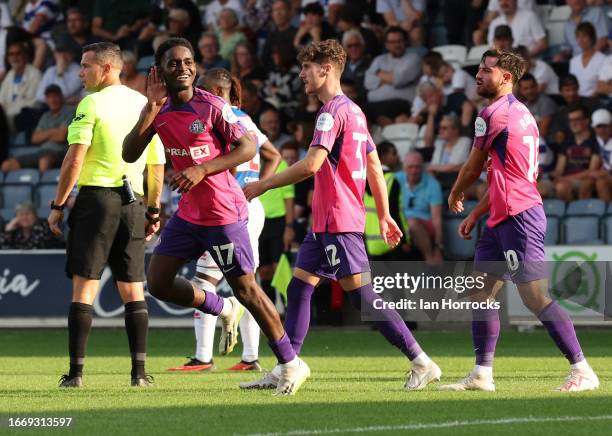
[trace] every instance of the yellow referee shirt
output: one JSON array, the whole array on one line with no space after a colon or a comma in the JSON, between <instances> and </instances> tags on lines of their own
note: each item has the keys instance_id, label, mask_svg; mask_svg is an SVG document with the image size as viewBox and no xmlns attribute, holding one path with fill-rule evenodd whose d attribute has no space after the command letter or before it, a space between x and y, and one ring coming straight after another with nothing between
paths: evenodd
<instances>
[{"instance_id":1,"label":"yellow referee shirt","mask_svg":"<svg viewBox=\"0 0 612 436\"><path fill-rule=\"evenodd\" d=\"M145 151L136 162L129 164L122 159L122 147L124 139L138 121L141 112L148 100L145 96L123 85L112 85L85 97L78 106L75 117L68 128L68 144L86 144L88 147L77 183L78 187L85 186L114 187L122 186L122 176L127 175L131 182L133 190L140 195L144 195L143 174L146 164L165 164L164 148L159 138L156 134Z\"/></svg>"}]
</instances>

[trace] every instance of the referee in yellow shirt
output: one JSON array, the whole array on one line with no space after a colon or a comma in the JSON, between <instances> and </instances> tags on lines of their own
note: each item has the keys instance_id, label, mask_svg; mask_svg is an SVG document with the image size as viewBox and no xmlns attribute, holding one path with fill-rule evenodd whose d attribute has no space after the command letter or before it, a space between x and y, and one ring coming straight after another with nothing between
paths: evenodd
<instances>
[{"instance_id":1,"label":"referee in yellow shirt","mask_svg":"<svg viewBox=\"0 0 612 436\"><path fill-rule=\"evenodd\" d=\"M121 157L123 140L136 123L147 100L145 96L122 85L119 77L122 66L121 49L112 43L103 42L84 46L79 76L89 95L82 100L68 129L69 150L63 162L57 191L48 220L51 230L60 235L64 205L76 182L80 191L68 219L69 230L68 234L66 272L72 279L72 303L68 314L70 371L61 378L60 387L81 387L86 346L92 322L93 306L102 273L108 262L125 306L125 323L132 359L131 386L149 386L152 378L144 373L148 324L148 313L143 291L144 273L144 240L159 229L159 209L165 159L163 147L158 138L154 137L147 150L137 162L128 165ZM143 201L143 174L146 164L148 168L148 207L146 211Z\"/></svg>"}]
</instances>

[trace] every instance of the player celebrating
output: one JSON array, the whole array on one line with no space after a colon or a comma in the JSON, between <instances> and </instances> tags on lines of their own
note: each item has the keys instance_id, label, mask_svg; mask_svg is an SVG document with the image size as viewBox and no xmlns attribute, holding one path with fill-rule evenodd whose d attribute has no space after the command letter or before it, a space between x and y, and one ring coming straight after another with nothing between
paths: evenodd
<instances>
[{"instance_id":1,"label":"player celebrating","mask_svg":"<svg viewBox=\"0 0 612 436\"><path fill-rule=\"evenodd\" d=\"M489 100L489 105L482 110L476 120L474 144L469 159L462 168L448 199L449 208L456 213L463 211L464 192L479 177L487 158L488 193L460 225L458 231L461 237L468 239L479 218L490 212L486 227L476 247L474 270L480 273L487 273L483 290L470 296L473 301L492 301L503 284L502 278L508 273L516 284L523 302L541 321L556 344L571 364L570 373L560 391L580 391L596 389L599 385L598 378L585 360L569 316L548 296L544 249L546 219L541 199L536 186L538 163L539 134L535 120L527 108L512 95L512 89L525 70L525 61L513 52L490 50L483 55L476 78L478 94ZM472 325L473 342L476 355L476 364L471 373L456 384L441 386L442 390L495 390L492 373L492 364L500 327L498 309L474 309Z\"/></svg>"},{"instance_id":2,"label":"player celebrating","mask_svg":"<svg viewBox=\"0 0 612 436\"><path fill-rule=\"evenodd\" d=\"M213 293L194 288L190 281L175 276L185 261L198 258L208 250L214 257L237 298L253 315L266 336L282 370L277 392L282 395L291 392L309 373L308 367L295 353L273 305L255 281L252 250L247 229L247 202L238 183L228 170L252 159L255 153L255 143L238 122L230 106L221 98L192 87L196 73L193 48L187 40L180 38L171 38L160 45L155 55L155 64L148 78L147 89L148 102L134 128L126 138L123 145L123 158L129 162L136 160L156 131L159 135L176 171L170 182L171 187L183 193L178 210L168 222L163 230L149 265L148 284L150 293L157 298L186 307L193 307L205 313L221 316L223 321L221 341L226 349L232 348L236 341L239 306L234 298L224 299Z\"/></svg>"},{"instance_id":3,"label":"player celebrating","mask_svg":"<svg viewBox=\"0 0 612 436\"><path fill-rule=\"evenodd\" d=\"M238 166L234 175L242 188L248 183L269 177L274 173L281 160L281 155L245 112L241 111L241 87L237 79L226 69L215 68L207 71L198 83L198 87L222 98L232 105L232 110L239 121L256 140L257 152L251 160ZM184 365L168 370L172 371L201 371L214 369L212 352L217 316L203 313L196 309L194 313L194 325L196 340L196 356ZM242 361L227 369L236 371L245 370L262 371L258 359L260 329L250 312L246 311L239 321L240 331L243 343ZM191 283L199 289L215 293L217 285L224 275L208 251L197 261L197 272ZM263 228L265 216L261 202L256 198L248 203L248 223L247 227L253 252L255 271L259 264L258 241ZM226 349L225 344L221 344L220 354L230 353L232 349ZM261 160L265 161L260 174Z\"/></svg>"},{"instance_id":4,"label":"player celebrating","mask_svg":"<svg viewBox=\"0 0 612 436\"><path fill-rule=\"evenodd\" d=\"M285 326L295 352L299 353L308 330L310 317L310 301L315 287L324 277L338 279L355 308L374 315L373 302L378 297L373 291L364 241L365 212L363 198L367 178L376 202L382 239L392 247L398 244L403 234L390 216L385 182L380 162L368 130L365 117L360 108L341 92L340 79L347 55L336 40L327 40L305 47L297 57L303 66L299 77L304 81L306 93L315 95L324 103L317 116L315 133L306 157L283 172L272 177L246 186L245 193L249 200L272 188L296 183L308 177L315 176L315 189L312 202L312 231L305 238L298 252L294 274L288 288L288 303ZM388 341L400 349L412 362L413 366L405 385L406 389L421 389L441 376L440 368L424 353L398 313L392 310L378 310L375 316L385 321L375 322L378 328ZM260 380L240 385L246 389L272 388L278 384L279 367Z\"/></svg>"}]
</instances>

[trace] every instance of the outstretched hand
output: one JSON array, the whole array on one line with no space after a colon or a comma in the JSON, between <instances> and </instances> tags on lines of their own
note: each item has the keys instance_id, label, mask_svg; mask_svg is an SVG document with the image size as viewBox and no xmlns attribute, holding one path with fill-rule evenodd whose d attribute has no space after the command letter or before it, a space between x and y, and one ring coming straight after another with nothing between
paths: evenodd
<instances>
[{"instance_id":1,"label":"outstretched hand","mask_svg":"<svg viewBox=\"0 0 612 436\"><path fill-rule=\"evenodd\" d=\"M400 242L403 235L399 227L395 221L388 215L379 220L379 225L380 233L382 237L384 242L388 245L393 248L397 246Z\"/></svg>"},{"instance_id":2,"label":"outstretched hand","mask_svg":"<svg viewBox=\"0 0 612 436\"><path fill-rule=\"evenodd\" d=\"M155 107L160 107L166 102L167 98L167 90L165 85L162 81L158 74L157 67L153 66L150 70L146 80L146 95L148 99L149 104Z\"/></svg>"},{"instance_id":3,"label":"outstretched hand","mask_svg":"<svg viewBox=\"0 0 612 436\"><path fill-rule=\"evenodd\" d=\"M243 191L247 200L250 201L266 192L266 190L263 184L263 181L256 182L250 183L244 186Z\"/></svg>"}]
</instances>

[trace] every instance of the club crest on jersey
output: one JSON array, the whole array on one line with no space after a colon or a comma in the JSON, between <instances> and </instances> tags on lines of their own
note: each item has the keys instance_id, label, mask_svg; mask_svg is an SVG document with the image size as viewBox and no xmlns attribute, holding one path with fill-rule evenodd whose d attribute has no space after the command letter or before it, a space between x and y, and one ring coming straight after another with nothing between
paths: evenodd
<instances>
[{"instance_id":1,"label":"club crest on jersey","mask_svg":"<svg viewBox=\"0 0 612 436\"><path fill-rule=\"evenodd\" d=\"M320 114L317 120L316 125L316 129L323 132L326 132L332 129L334 122L333 116L329 113L325 112L321 114Z\"/></svg>"},{"instance_id":2,"label":"club crest on jersey","mask_svg":"<svg viewBox=\"0 0 612 436\"><path fill-rule=\"evenodd\" d=\"M477 117L475 121L475 136L477 137L481 137L485 135L487 130L487 126L485 120L481 117Z\"/></svg>"},{"instance_id":3,"label":"club crest on jersey","mask_svg":"<svg viewBox=\"0 0 612 436\"><path fill-rule=\"evenodd\" d=\"M205 129L203 124L201 120L197 119L190 125L189 129L191 133L195 134L199 134L203 133Z\"/></svg>"}]
</instances>

